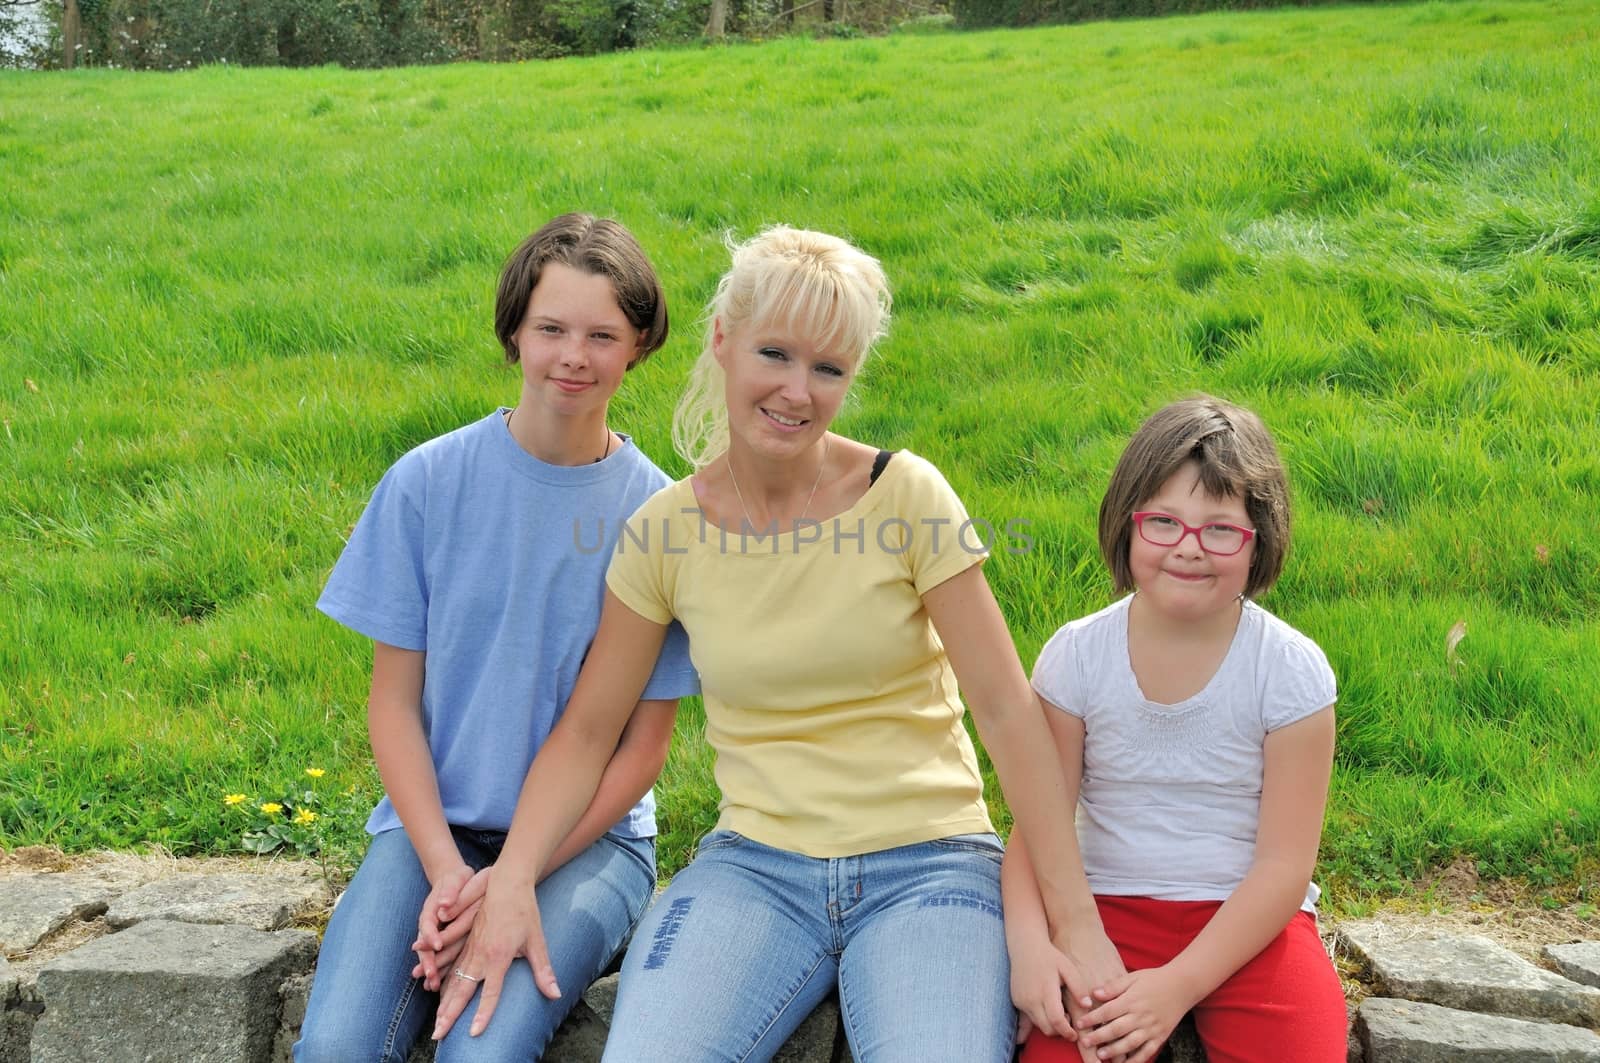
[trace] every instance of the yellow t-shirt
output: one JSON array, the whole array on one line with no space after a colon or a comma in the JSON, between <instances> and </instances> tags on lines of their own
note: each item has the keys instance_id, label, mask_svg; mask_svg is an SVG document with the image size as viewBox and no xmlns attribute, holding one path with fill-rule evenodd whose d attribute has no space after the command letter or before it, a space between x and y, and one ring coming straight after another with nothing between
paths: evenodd
<instances>
[{"instance_id":1,"label":"yellow t-shirt","mask_svg":"<svg viewBox=\"0 0 1600 1063\"><path fill-rule=\"evenodd\" d=\"M766 844L814 857L848 856L965 833L991 831L975 752L962 722L963 708L949 661L922 604L921 594L984 559L981 526L968 527L966 510L936 467L902 450L856 505L833 519L762 537L723 530L702 519L689 479L660 490L631 517L620 534L606 582L619 599L643 617L662 624L677 618L690 636L690 656L700 675L722 803L718 826Z\"/></svg>"}]
</instances>

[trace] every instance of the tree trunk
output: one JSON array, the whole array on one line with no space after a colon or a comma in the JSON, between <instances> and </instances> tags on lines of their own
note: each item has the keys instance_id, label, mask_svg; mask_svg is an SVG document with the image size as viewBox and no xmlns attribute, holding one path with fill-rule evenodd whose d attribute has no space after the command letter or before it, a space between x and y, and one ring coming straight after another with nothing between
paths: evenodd
<instances>
[{"instance_id":1,"label":"tree trunk","mask_svg":"<svg viewBox=\"0 0 1600 1063\"><path fill-rule=\"evenodd\" d=\"M725 26L727 14L727 0L712 0L706 31L707 37L714 40L721 40L725 35Z\"/></svg>"},{"instance_id":2,"label":"tree trunk","mask_svg":"<svg viewBox=\"0 0 1600 1063\"><path fill-rule=\"evenodd\" d=\"M81 31L81 20L77 0L64 0L64 11L62 19L63 69L71 69L75 68Z\"/></svg>"}]
</instances>

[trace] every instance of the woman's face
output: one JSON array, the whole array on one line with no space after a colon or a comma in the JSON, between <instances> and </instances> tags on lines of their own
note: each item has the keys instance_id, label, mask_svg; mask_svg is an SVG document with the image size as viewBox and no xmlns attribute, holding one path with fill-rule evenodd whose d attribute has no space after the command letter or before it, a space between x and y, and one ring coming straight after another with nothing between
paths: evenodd
<instances>
[{"instance_id":1,"label":"woman's face","mask_svg":"<svg viewBox=\"0 0 1600 1063\"><path fill-rule=\"evenodd\" d=\"M819 348L816 341L796 331L793 326L754 322L725 332L720 318L713 328L714 355L724 371L730 433L759 454L773 460L792 458L806 451L824 436L845 398L859 361L858 357Z\"/></svg>"}]
</instances>

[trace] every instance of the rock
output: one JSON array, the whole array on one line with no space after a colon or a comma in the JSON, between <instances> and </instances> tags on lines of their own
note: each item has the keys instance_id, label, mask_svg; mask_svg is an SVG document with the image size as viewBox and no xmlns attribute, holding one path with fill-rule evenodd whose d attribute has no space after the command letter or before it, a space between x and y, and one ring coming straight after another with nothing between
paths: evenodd
<instances>
[{"instance_id":1,"label":"rock","mask_svg":"<svg viewBox=\"0 0 1600 1063\"><path fill-rule=\"evenodd\" d=\"M264 931L281 929L303 908L327 900L327 886L315 880L238 873L232 874L181 874L151 882L113 900L105 914L108 923L119 930L146 920L160 919L191 923L240 925Z\"/></svg>"},{"instance_id":2,"label":"rock","mask_svg":"<svg viewBox=\"0 0 1600 1063\"><path fill-rule=\"evenodd\" d=\"M103 913L118 891L99 877L90 875L41 873L0 878L0 953L20 953L32 950L46 937L73 921L91 919Z\"/></svg>"},{"instance_id":3,"label":"rock","mask_svg":"<svg viewBox=\"0 0 1600 1063\"><path fill-rule=\"evenodd\" d=\"M583 993L583 1000L600 1020L609 1026L614 1010L620 979L620 974L609 974L598 979Z\"/></svg>"},{"instance_id":4,"label":"rock","mask_svg":"<svg viewBox=\"0 0 1600 1063\"><path fill-rule=\"evenodd\" d=\"M1569 944L1548 945L1543 950L1543 956L1555 965L1560 973L1570 980L1591 986L1600 987L1600 942L1591 941Z\"/></svg>"},{"instance_id":5,"label":"rock","mask_svg":"<svg viewBox=\"0 0 1600 1063\"><path fill-rule=\"evenodd\" d=\"M152 920L87 944L42 968L37 985L46 1009L33 1030L31 1063L143 1063L147 1060L168 1059L199 1063L266 1063L280 1025L280 988L289 976L310 970L315 960L316 936L300 931L263 932L241 927L202 925Z\"/></svg>"},{"instance_id":6,"label":"rock","mask_svg":"<svg viewBox=\"0 0 1600 1063\"><path fill-rule=\"evenodd\" d=\"M1357 1011L1356 1029L1369 1063L1466 1063L1473 1060L1513 1063L1600 1063L1600 1035L1577 1027L1470 1013L1421 1002L1369 997Z\"/></svg>"},{"instance_id":7,"label":"rock","mask_svg":"<svg viewBox=\"0 0 1600 1063\"><path fill-rule=\"evenodd\" d=\"M292 1046L298 1038L300 1028L303 1023L312 983L312 972L295 974L286 979L280 988L280 1025L276 1034L270 1063L292 1063Z\"/></svg>"},{"instance_id":8,"label":"rock","mask_svg":"<svg viewBox=\"0 0 1600 1063\"><path fill-rule=\"evenodd\" d=\"M1156 1063L1206 1063L1206 1057L1191 1016L1186 1016L1174 1030L1162 1052L1156 1058Z\"/></svg>"},{"instance_id":9,"label":"rock","mask_svg":"<svg viewBox=\"0 0 1600 1063\"><path fill-rule=\"evenodd\" d=\"M1423 930L1398 931L1375 920L1343 924L1338 933L1340 945L1360 958L1370 970L1381 995L1437 1004L1445 1007L1589 1027L1600 1026L1600 989L1581 985L1538 967L1484 937Z\"/></svg>"},{"instance_id":10,"label":"rock","mask_svg":"<svg viewBox=\"0 0 1600 1063\"><path fill-rule=\"evenodd\" d=\"M588 1004L580 1000L557 1031L542 1058L547 1063L600 1063L609 1028Z\"/></svg>"},{"instance_id":11,"label":"rock","mask_svg":"<svg viewBox=\"0 0 1600 1063\"><path fill-rule=\"evenodd\" d=\"M29 1043L37 1012L25 1002L20 991L20 979L4 957L0 955L0 1063L29 1063Z\"/></svg>"},{"instance_id":12,"label":"rock","mask_svg":"<svg viewBox=\"0 0 1600 1063\"><path fill-rule=\"evenodd\" d=\"M834 1057L834 1047L841 1037L839 1008L836 996L830 995L811 1012L773 1057L773 1063L829 1063Z\"/></svg>"}]
</instances>

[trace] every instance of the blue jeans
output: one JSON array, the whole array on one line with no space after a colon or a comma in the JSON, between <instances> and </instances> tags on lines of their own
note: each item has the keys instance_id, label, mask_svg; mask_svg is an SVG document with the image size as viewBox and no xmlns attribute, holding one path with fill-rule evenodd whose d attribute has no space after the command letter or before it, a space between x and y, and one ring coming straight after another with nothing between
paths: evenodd
<instances>
[{"instance_id":1,"label":"blue jeans","mask_svg":"<svg viewBox=\"0 0 1600 1063\"><path fill-rule=\"evenodd\" d=\"M604 1058L607 1063L742 1063L769 1060L816 1005L836 986L851 1052L860 1063L1009 1063L1016 1021L1009 994L1009 967L1003 930L999 876L1002 847L991 834L966 835L844 858L814 859L764 845L720 829L705 836L692 863L677 875L640 925L624 962L619 995Z\"/></svg>"},{"instance_id":2,"label":"blue jeans","mask_svg":"<svg viewBox=\"0 0 1600 1063\"><path fill-rule=\"evenodd\" d=\"M376 834L357 873L333 913L322 944L301 1037L292 1050L297 1063L403 1063L417 1037L430 1027L438 999L411 976L418 915L431 887L405 831L396 829ZM550 1002L536 989L528 963L518 959L507 973L503 994L488 1029L476 1039L467 1034L479 998L475 998L438 1048L437 1062L536 1060L581 993L617 955L649 903L655 886L654 839L630 839L607 834L544 880L536 890L550 958L565 996ZM499 855L504 833L451 828L464 861L475 870L491 864Z\"/></svg>"}]
</instances>

